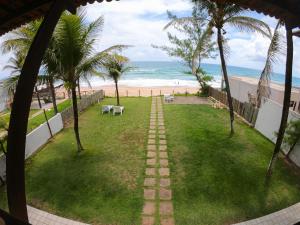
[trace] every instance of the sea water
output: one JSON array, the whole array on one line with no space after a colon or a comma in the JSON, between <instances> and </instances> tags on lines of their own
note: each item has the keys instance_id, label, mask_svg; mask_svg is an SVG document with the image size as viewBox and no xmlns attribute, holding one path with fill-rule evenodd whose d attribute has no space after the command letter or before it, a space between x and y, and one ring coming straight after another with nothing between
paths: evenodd
<instances>
[{"instance_id":1,"label":"sea water","mask_svg":"<svg viewBox=\"0 0 300 225\"><path fill-rule=\"evenodd\" d=\"M186 73L189 69L181 62L132 62L130 66L132 66L133 70L127 73L122 76L119 82L120 85L123 85L135 87L140 87L173 86L199 87L199 84L193 75L190 75ZM248 77L259 78L261 71L253 69L231 66L227 66L229 76L243 76ZM220 65L214 64L202 64L202 68L209 74L213 76L213 81L209 83L215 87L221 87L221 69ZM109 79L97 78L92 78L90 83L94 86L110 85L113 84L113 81ZM284 74L272 73L271 78L272 82L283 84L284 82ZM296 77L293 77L293 86L300 87L300 78Z\"/></svg>"}]
</instances>

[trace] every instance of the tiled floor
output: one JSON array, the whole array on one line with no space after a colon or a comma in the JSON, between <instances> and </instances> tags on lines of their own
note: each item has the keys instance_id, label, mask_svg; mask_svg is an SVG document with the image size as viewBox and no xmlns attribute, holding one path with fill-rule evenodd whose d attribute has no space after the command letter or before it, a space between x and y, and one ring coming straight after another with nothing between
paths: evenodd
<instances>
[{"instance_id":1,"label":"tiled floor","mask_svg":"<svg viewBox=\"0 0 300 225\"><path fill-rule=\"evenodd\" d=\"M32 225L89 225L84 223L83 223L75 221L61 217L54 215L38 209L34 208L30 206L27 206L28 211L29 221Z\"/></svg>"},{"instance_id":2,"label":"tiled floor","mask_svg":"<svg viewBox=\"0 0 300 225\"><path fill-rule=\"evenodd\" d=\"M296 224L300 222L300 203L297 203L297 204L276 212L262 217L247 221L236 224L234 225L292 225Z\"/></svg>"}]
</instances>

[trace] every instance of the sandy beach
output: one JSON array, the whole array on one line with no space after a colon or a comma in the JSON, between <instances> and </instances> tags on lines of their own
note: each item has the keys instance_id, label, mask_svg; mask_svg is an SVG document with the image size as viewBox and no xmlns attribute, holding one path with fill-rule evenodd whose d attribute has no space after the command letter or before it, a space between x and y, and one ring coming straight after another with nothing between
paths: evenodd
<instances>
[{"instance_id":1,"label":"sandy beach","mask_svg":"<svg viewBox=\"0 0 300 225\"><path fill-rule=\"evenodd\" d=\"M119 95L122 96L145 96L143 97L152 96L156 96L166 94L186 94L184 93L193 94L199 92L199 88L191 87L180 86L172 87L134 87L130 86L120 85L119 88ZM113 85L106 85L104 86L99 86L90 88L88 87L81 87L81 95L85 95L89 94L98 90L104 90L105 94L105 96L115 96L115 86ZM67 97L67 93L66 91L63 87L56 90L57 95L62 96L62 95L66 95Z\"/></svg>"}]
</instances>

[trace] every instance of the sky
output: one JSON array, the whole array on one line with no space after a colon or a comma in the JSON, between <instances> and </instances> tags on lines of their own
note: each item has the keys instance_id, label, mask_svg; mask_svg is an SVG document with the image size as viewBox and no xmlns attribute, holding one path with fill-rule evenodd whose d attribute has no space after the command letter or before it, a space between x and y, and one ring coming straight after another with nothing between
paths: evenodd
<instances>
[{"instance_id":1,"label":"sky","mask_svg":"<svg viewBox=\"0 0 300 225\"><path fill-rule=\"evenodd\" d=\"M162 29L168 22L166 11L168 10L179 16L186 16L191 14L192 6L189 0L119 0L121 1L104 2L100 3L88 4L85 8L88 21L92 21L100 16L104 16L104 24L103 31L97 37L97 50L102 50L112 45L121 44L134 45L123 53L129 57L131 61L174 61L179 59L169 57L168 55L159 49L152 48L152 45L167 45L169 44L166 32ZM264 37L256 33L242 33L230 27L225 27L227 32L225 37L229 39L230 54L227 60L228 65L252 68L262 70L264 65L268 47L270 41ZM295 39L294 54L294 76L300 77L300 61L298 60L300 56L300 39ZM276 25L276 19L249 11L245 14L265 21L273 30ZM283 56L274 66L274 71L280 73L284 73L285 67L285 58ZM11 55L3 53L0 57L0 75L5 73L2 69ZM220 59L218 58L203 60L203 63L210 63L219 64ZM7 38L5 35L0 38L0 45L3 39Z\"/></svg>"}]
</instances>

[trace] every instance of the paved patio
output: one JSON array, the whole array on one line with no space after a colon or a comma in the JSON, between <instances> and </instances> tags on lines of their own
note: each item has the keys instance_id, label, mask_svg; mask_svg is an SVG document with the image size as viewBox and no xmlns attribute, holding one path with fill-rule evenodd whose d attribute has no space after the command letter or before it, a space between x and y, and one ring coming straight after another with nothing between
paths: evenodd
<instances>
[{"instance_id":1,"label":"paved patio","mask_svg":"<svg viewBox=\"0 0 300 225\"><path fill-rule=\"evenodd\" d=\"M27 206L28 211L29 221L32 225L89 225L87 224L86 224L68 219L54 215L44 211L34 208L30 206Z\"/></svg>"},{"instance_id":2,"label":"paved patio","mask_svg":"<svg viewBox=\"0 0 300 225\"><path fill-rule=\"evenodd\" d=\"M298 203L296 204L284 209L268 215L251 220L243 222L234 225L291 225L300 224L300 203Z\"/></svg>"}]
</instances>

